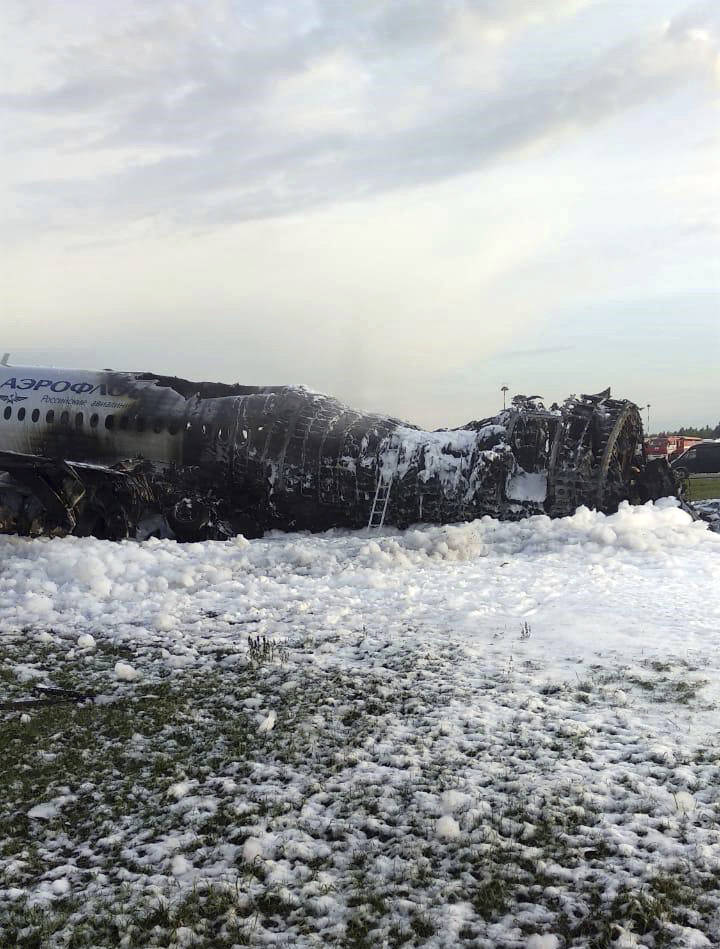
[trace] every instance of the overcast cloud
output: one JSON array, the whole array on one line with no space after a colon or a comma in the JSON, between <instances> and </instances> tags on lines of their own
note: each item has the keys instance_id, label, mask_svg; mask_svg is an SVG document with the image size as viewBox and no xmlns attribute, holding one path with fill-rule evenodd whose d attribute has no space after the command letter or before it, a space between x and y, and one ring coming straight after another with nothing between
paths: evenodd
<instances>
[{"instance_id":1,"label":"overcast cloud","mask_svg":"<svg viewBox=\"0 0 720 949\"><path fill-rule=\"evenodd\" d=\"M159 369L247 382L299 381L425 424L454 424L495 410L500 384L523 392L543 384L548 399L612 384L621 395L657 405L656 420L666 425L720 420L718 279L720 4L662 0L351 0L95 2L6 2L0 12L4 65L0 107L2 130L3 346L35 360Z\"/></svg>"}]
</instances>

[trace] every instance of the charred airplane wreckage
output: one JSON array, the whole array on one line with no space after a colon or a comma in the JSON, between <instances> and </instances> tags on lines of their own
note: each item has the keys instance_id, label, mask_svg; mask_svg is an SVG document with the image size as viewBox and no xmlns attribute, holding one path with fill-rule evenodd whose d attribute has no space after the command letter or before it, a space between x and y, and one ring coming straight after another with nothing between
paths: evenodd
<instances>
[{"instance_id":1,"label":"charred airplane wreckage","mask_svg":"<svg viewBox=\"0 0 720 949\"><path fill-rule=\"evenodd\" d=\"M5 358L0 366L0 531L30 536L71 534L116 539L167 536L183 541L226 538L240 533L256 538L269 529L318 531L331 528L459 522L487 515L515 520L536 514L569 515L581 504L612 513L623 499L638 503L676 492L666 463L644 462L641 418L636 404L603 393L569 398L562 407L545 408L539 398L519 396L497 417L471 422L459 429L424 431L396 419L354 411L330 397L296 386L261 387L193 382L149 373L95 372L9 367Z\"/></svg>"}]
</instances>

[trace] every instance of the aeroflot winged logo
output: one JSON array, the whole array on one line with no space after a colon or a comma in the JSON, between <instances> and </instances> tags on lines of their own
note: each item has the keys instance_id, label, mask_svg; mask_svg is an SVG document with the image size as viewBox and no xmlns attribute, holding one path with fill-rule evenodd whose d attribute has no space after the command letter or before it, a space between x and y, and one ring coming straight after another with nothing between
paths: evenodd
<instances>
[{"instance_id":1,"label":"aeroflot winged logo","mask_svg":"<svg viewBox=\"0 0 720 949\"><path fill-rule=\"evenodd\" d=\"M105 383L93 384L89 382L73 382L69 380L55 380L27 378L18 379L12 376L0 385L0 390L7 389L13 390L9 396L0 392L0 401L24 401L28 396L18 396L16 390L37 391L45 389L55 393L71 392L78 395L85 395L122 396L127 394L127 390L122 386L109 386Z\"/></svg>"}]
</instances>

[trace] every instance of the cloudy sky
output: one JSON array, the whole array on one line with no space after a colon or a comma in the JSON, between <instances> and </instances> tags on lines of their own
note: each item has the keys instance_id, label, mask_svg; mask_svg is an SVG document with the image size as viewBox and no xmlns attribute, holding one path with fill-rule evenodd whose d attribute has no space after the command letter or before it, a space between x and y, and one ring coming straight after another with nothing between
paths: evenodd
<instances>
[{"instance_id":1,"label":"cloudy sky","mask_svg":"<svg viewBox=\"0 0 720 949\"><path fill-rule=\"evenodd\" d=\"M615 393L652 406L652 428L720 420L720 3L679 0L107 0L5 0L0 7L3 78L0 94L0 351L10 350L16 362L143 369L242 383L302 382L366 409L386 411L427 426L453 425L494 412L501 403L500 386L553 399L612 386Z\"/></svg>"}]
</instances>

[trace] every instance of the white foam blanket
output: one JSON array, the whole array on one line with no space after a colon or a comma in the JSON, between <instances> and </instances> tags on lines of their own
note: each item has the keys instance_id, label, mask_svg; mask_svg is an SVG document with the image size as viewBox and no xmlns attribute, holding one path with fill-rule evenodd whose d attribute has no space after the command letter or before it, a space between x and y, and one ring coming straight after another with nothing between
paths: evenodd
<instances>
[{"instance_id":1,"label":"white foam blanket","mask_svg":"<svg viewBox=\"0 0 720 949\"><path fill-rule=\"evenodd\" d=\"M80 892L88 907L129 880L134 895L168 893L175 899L212 879L252 902L255 887L273 887L290 906L283 933L293 945L343 944L356 907L357 853L365 854L363 892L380 893L387 907L376 919L375 944L386 945L390 929L428 918L428 946L566 946L557 924L561 909L581 914L596 889L608 905L624 885L639 893L661 871L686 866L703 881L720 872L720 844L715 817L720 801L716 770L720 691L720 538L667 500L605 516L582 508L570 518L498 522L488 518L456 526L301 535L182 546L168 541L116 544L88 539L0 539L0 627L39 646L32 660L6 658L5 673L21 683L54 675L43 656L63 648L79 675L102 684L105 702L128 701L144 684L217 674L259 742L250 768L220 755L212 774L205 769L209 748L161 787L139 790L117 830L124 867L115 866L92 835L76 840L61 815L84 789L65 783L28 803L28 817L43 866L37 880L19 885L21 865L1 857L0 906L28 898L50 906ZM477 854L504 873L515 858L542 870L546 891L512 891L508 908L485 919L475 898ZM257 695L231 696L236 657L243 660L248 635L283 645L286 652L258 665ZM710 945L711 909L671 924L672 946ZM537 834L555 818L571 868ZM652 945L629 919L618 921L618 945ZM223 807L223 841L211 847L202 827ZM274 945L274 934L262 914L256 914L252 940ZM156 753L140 729L130 743L139 756ZM292 716L311 692L316 697L300 718ZM260 862L264 883L246 873Z\"/></svg>"}]
</instances>

